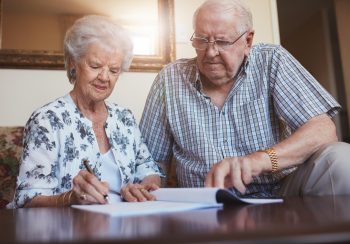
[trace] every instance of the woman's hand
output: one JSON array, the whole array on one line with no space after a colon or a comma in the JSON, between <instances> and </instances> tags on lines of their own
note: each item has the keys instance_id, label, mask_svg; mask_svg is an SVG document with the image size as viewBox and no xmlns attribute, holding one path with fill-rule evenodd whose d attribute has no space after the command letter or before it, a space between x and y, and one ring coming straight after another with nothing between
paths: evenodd
<instances>
[{"instance_id":1,"label":"woman's hand","mask_svg":"<svg viewBox=\"0 0 350 244\"><path fill-rule=\"evenodd\" d=\"M80 170L77 176L73 178L72 200L71 204L106 204L107 200L104 196L108 195L109 190L109 186L107 182L103 182L99 181L97 177L86 170Z\"/></svg>"},{"instance_id":2,"label":"woman's hand","mask_svg":"<svg viewBox=\"0 0 350 244\"><path fill-rule=\"evenodd\" d=\"M121 195L124 200L130 202L136 202L151 201L155 200L155 197L149 192L158 189L159 187L158 185L153 183L149 184L136 184L128 183L128 184L122 187L121 190Z\"/></svg>"},{"instance_id":3,"label":"woman's hand","mask_svg":"<svg viewBox=\"0 0 350 244\"><path fill-rule=\"evenodd\" d=\"M151 201L155 200L155 196L153 196L150 192L155 190L159 188L160 184L160 177L157 175L149 175L144 178L141 184L134 184L130 183L126 185L121 188L121 194L122 198L126 201L133 202Z\"/></svg>"}]
</instances>

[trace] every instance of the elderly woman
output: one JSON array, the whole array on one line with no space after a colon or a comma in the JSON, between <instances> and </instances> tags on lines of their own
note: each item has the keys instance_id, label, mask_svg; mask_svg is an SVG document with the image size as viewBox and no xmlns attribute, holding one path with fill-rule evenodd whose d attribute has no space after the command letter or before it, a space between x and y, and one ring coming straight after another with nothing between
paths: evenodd
<instances>
[{"instance_id":1,"label":"elderly woman","mask_svg":"<svg viewBox=\"0 0 350 244\"><path fill-rule=\"evenodd\" d=\"M15 197L12 207L67 206L73 204L104 204L116 194L121 194L126 201L146 201L154 198L148 191L159 188L161 175L157 165L153 160L141 137L140 131L130 110L105 101L112 92L120 74L128 69L132 58L132 43L126 32L109 18L100 16L86 16L76 21L72 27L67 31L64 42L65 65L69 81L74 85L70 93L40 108L32 114L26 125L23 150ZM90 167L90 171L85 167Z\"/></svg>"}]
</instances>

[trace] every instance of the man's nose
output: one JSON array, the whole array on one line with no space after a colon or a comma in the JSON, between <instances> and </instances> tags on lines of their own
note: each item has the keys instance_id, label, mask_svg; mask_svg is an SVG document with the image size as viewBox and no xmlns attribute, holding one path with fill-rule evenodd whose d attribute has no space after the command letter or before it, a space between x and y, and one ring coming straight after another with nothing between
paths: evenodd
<instances>
[{"instance_id":1,"label":"man's nose","mask_svg":"<svg viewBox=\"0 0 350 244\"><path fill-rule=\"evenodd\" d=\"M216 45L215 41L211 41L213 42L208 42L208 46L206 50L207 56L215 56L219 54L219 51L217 46Z\"/></svg>"}]
</instances>

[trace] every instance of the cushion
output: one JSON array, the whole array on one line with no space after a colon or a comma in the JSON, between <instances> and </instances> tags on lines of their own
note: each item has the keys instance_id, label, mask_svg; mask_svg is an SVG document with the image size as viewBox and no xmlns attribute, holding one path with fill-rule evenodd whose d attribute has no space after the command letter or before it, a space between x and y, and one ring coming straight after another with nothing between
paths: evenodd
<instances>
[{"instance_id":1,"label":"cushion","mask_svg":"<svg viewBox=\"0 0 350 244\"><path fill-rule=\"evenodd\" d=\"M16 185L16 178L18 174L19 165L19 161L21 154L22 149L23 127L0 127L0 208L4 208L13 198Z\"/></svg>"}]
</instances>

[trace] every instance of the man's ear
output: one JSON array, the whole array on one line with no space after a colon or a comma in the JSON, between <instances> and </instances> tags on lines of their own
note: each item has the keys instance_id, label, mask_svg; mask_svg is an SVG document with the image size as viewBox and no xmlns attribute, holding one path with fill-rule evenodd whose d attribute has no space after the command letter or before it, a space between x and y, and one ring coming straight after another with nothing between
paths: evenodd
<instances>
[{"instance_id":1,"label":"man's ear","mask_svg":"<svg viewBox=\"0 0 350 244\"><path fill-rule=\"evenodd\" d=\"M253 40L255 31L253 30L249 32L248 33L246 37L247 46L250 48L251 48L253 44Z\"/></svg>"},{"instance_id":2,"label":"man's ear","mask_svg":"<svg viewBox=\"0 0 350 244\"><path fill-rule=\"evenodd\" d=\"M251 30L251 32L250 30L246 36L245 41L246 39L246 55L248 55L251 48L253 44L253 40L255 31L253 30Z\"/></svg>"}]
</instances>

